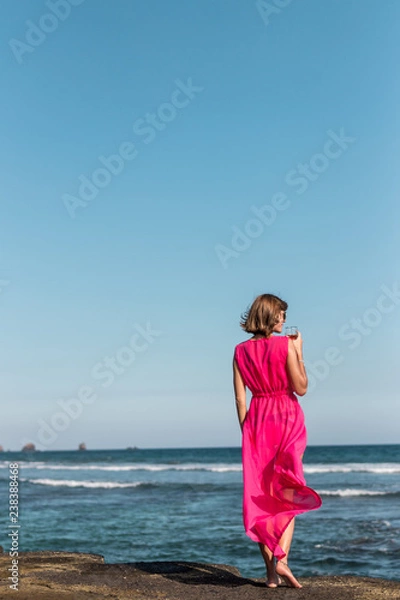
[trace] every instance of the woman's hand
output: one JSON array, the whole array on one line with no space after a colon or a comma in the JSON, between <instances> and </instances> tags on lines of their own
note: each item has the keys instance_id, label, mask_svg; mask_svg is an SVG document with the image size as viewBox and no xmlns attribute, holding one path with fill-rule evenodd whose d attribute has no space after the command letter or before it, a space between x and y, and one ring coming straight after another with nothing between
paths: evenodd
<instances>
[{"instance_id":1,"label":"woman's hand","mask_svg":"<svg viewBox=\"0 0 400 600\"><path fill-rule=\"evenodd\" d=\"M298 359L301 360L302 358L302 351L303 341L300 330L298 333L297 338L293 339L293 344L297 353Z\"/></svg>"},{"instance_id":2,"label":"woman's hand","mask_svg":"<svg viewBox=\"0 0 400 600\"><path fill-rule=\"evenodd\" d=\"M297 339L289 339L288 347L287 366L289 375L294 392L302 397L306 393L308 385L308 378L304 366L304 362L302 358L302 348L303 340L299 331Z\"/></svg>"}]
</instances>

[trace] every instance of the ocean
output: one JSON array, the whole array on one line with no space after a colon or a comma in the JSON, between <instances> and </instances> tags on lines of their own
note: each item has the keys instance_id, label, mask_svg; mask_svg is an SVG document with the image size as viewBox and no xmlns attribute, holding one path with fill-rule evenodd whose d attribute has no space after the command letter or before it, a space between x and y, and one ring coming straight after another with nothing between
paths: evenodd
<instances>
[{"instance_id":1,"label":"ocean","mask_svg":"<svg viewBox=\"0 0 400 600\"><path fill-rule=\"evenodd\" d=\"M258 546L245 535L242 522L242 480L240 447L227 448L143 449L80 451L48 451L28 453L4 452L0 455L0 494L1 544L7 553L10 547L8 501L9 463L19 463L19 551L53 550L102 554L108 563L175 560L229 564L238 568L244 577L263 577L265 570ZM323 497L322 509L297 516L290 558L291 567L296 576L333 575L355 575L400 580L400 445L365 445L361 446L309 446L303 459L307 483Z\"/></svg>"}]
</instances>

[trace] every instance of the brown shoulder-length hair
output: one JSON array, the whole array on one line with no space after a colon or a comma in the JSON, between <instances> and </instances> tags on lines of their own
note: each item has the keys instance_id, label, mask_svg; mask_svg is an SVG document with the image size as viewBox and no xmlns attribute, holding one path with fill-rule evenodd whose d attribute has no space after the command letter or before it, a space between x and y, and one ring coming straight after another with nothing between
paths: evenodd
<instances>
[{"instance_id":1,"label":"brown shoulder-length hair","mask_svg":"<svg viewBox=\"0 0 400 600\"><path fill-rule=\"evenodd\" d=\"M283 300L272 294L262 294L255 299L250 307L241 317L240 325L247 333L251 333L255 335L262 335L268 337L271 335L275 326L279 320L280 312L287 310L288 304Z\"/></svg>"}]
</instances>

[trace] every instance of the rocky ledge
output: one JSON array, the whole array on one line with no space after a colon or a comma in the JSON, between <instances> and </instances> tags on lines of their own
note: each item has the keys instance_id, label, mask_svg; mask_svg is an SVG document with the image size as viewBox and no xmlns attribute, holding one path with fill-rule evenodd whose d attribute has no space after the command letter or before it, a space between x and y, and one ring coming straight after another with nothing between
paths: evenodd
<instances>
[{"instance_id":1,"label":"rocky ledge","mask_svg":"<svg viewBox=\"0 0 400 600\"><path fill-rule=\"evenodd\" d=\"M373 578L337 576L298 578L304 587L298 590L283 586L273 589L266 588L262 579L244 578L235 567L219 564L207 564L177 561L169 562L143 562L107 564L101 555L46 551L20 553L18 560L18 573L14 566L14 576L18 575L18 592L10 588L11 558L7 553L0 554L0 599L17 598L21 600L95 600L100 599L133 600L188 600L259 600L271 597L276 599L337 600L400 600L400 582Z\"/></svg>"}]
</instances>

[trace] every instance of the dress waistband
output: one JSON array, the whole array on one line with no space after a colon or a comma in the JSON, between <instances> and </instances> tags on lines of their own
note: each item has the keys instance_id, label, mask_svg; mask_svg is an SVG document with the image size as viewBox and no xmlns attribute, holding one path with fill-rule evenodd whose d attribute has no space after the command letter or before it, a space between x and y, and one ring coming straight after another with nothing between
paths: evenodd
<instances>
[{"instance_id":1,"label":"dress waistband","mask_svg":"<svg viewBox=\"0 0 400 600\"><path fill-rule=\"evenodd\" d=\"M294 392L290 389L282 389L284 390L266 392L262 392L256 393L252 395L253 398L264 397L271 397L286 395L292 396Z\"/></svg>"}]
</instances>

